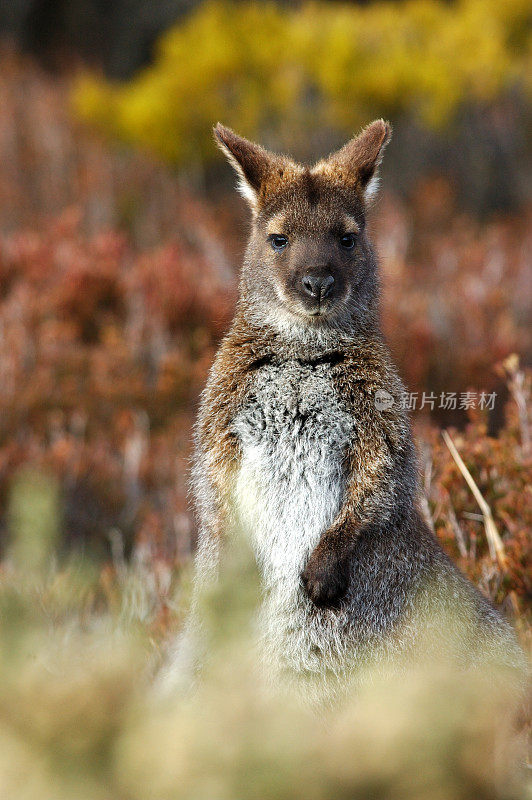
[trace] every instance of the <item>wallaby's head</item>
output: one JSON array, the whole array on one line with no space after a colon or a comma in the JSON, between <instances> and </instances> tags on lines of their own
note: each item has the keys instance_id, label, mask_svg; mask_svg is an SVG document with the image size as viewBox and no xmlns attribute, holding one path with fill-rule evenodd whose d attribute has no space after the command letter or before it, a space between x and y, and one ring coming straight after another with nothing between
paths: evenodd
<instances>
[{"instance_id":1,"label":"wallaby's head","mask_svg":"<svg viewBox=\"0 0 532 800\"><path fill-rule=\"evenodd\" d=\"M252 207L253 221L242 277L242 294L246 308L262 321L269 321L286 329L347 328L364 326L374 312L376 286L375 261L366 234L366 209L376 189L377 170L391 133L391 125L377 119L340 150L310 168L299 164L286 157L273 154L219 124L214 128L218 142L239 175L241 192Z\"/></svg>"}]
</instances>

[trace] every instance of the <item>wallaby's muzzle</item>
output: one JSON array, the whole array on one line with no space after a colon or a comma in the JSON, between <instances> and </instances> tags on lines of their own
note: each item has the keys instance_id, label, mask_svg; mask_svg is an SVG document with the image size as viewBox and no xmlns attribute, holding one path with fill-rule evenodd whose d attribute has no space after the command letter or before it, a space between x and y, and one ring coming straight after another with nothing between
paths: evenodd
<instances>
[{"instance_id":1,"label":"wallaby's muzzle","mask_svg":"<svg viewBox=\"0 0 532 800\"><path fill-rule=\"evenodd\" d=\"M329 274L322 274L311 272L307 272L303 277L301 281L304 293L308 295L319 303L319 302L327 297L331 292L334 282L334 277Z\"/></svg>"}]
</instances>

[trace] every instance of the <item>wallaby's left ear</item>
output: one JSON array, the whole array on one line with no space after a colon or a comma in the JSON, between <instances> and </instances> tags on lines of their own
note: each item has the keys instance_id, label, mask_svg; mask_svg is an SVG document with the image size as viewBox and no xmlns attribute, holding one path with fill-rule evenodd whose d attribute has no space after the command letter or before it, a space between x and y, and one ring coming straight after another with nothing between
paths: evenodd
<instances>
[{"instance_id":1,"label":"wallaby's left ear","mask_svg":"<svg viewBox=\"0 0 532 800\"><path fill-rule=\"evenodd\" d=\"M340 150L321 163L317 167L330 172L339 180L351 185L359 185L365 199L369 203L378 190L378 168L381 162L384 150L391 137L392 129L391 124L380 119L371 123L356 137L351 140Z\"/></svg>"},{"instance_id":2,"label":"wallaby's left ear","mask_svg":"<svg viewBox=\"0 0 532 800\"><path fill-rule=\"evenodd\" d=\"M219 123L214 127L214 133L218 144L225 154L239 176L239 184L238 189L254 210L256 210L261 187L267 180L277 157L259 146L238 135L228 128Z\"/></svg>"}]
</instances>

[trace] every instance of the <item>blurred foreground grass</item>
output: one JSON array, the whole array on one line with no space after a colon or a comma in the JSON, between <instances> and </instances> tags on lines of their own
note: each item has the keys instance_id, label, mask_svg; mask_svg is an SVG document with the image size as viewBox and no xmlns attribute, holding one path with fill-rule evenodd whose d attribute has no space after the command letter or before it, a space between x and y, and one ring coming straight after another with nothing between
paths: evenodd
<instances>
[{"instance_id":1,"label":"blurred foreground grass","mask_svg":"<svg viewBox=\"0 0 532 800\"><path fill-rule=\"evenodd\" d=\"M37 473L25 472L15 483L11 499L12 555L4 562L0 594L0 797L12 800L231 800L379 798L453 799L526 798L527 790L518 762L524 758L519 738L512 731L514 696L493 690L489 677L459 675L424 663L398 676L377 675L356 698L348 695L337 708L320 711L304 708L283 688L274 691L264 683L250 647L258 591L254 569L242 548L229 554L220 584L208 600L205 611L210 633L210 653L196 691L189 696L161 697L152 689L151 672L159 657L160 639L153 627L155 608L150 581L144 579L135 564L122 565L118 591L105 595L97 572L81 561L58 564L53 558L57 485Z\"/></svg>"}]
</instances>

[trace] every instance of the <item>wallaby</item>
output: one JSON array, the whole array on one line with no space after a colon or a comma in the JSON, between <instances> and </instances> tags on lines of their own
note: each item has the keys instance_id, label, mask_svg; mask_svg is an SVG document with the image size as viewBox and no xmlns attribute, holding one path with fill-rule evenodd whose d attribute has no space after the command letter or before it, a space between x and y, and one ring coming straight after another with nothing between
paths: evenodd
<instances>
[{"instance_id":1,"label":"wallaby","mask_svg":"<svg viewBox=\"0 0 532 800\"><path fill-rule=\"evenodd\" d=\"M262 627L268 663L297 674L342 675L369 655L382 659L411 650L433 623L437 647L446 648L451 639L464 663L491 656L520 669L524 658L509 624L449 560L417 510L417 467L408 416L401 401L404 390L379 327L379 285L376 258L368 237L365 215L376 188L378 167L391 133L390 124L378 119L334 154L310 168L271 153L218 124L214 134L239 176L241 191L252 209L252 226L243 266L235 317L212 366L198 416L193 486L200 525L196 580L200 584L214 576L222 538L237 526L246 533L255 553L264 588Z\"/></svg>"}]
</instances>

